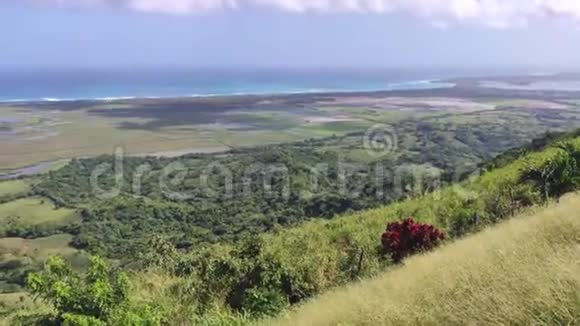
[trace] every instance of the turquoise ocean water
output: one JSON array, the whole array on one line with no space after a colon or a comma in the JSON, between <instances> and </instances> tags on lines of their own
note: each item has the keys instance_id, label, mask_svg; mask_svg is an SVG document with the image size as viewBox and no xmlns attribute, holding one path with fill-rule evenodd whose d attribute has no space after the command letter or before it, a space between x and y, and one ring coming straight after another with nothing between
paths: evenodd
<instances>
[{"instance_id":1,"label":"turquoise ocean water","mask_svg":"<svg viewBox=\"0 0 580 326\"><path fill-rule=\"evenodd\" d=\"M0 71L0 102L19 101L48 101L90 99L104 99L142 97L171 97L264 94L365 91L414 89L426 89L453 86L440 81L445 78L456 77L463 74L456 72L429 71L377 70L360 70L352 69L334 70L314 69L302 70L296 69L288 70L190 69L146 69L54 70L24 70Z\"/></svg>"}]
</instances>

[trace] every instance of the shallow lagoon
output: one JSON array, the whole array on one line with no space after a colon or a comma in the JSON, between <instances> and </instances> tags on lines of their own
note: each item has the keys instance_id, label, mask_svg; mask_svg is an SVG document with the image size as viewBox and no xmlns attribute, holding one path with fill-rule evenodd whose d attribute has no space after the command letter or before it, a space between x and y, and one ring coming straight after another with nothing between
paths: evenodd
<instances>
[{"instance_id":1,"label":"shallow lagoon","mask_svg":"<svg viewBox=\"0 0 580 326\"><path fill-rule=\"evenodd\" d=\"M43 162L38 164L30 166L25 167L11 171L5 174L0 174L0 180L16 179L17 178L27 176L31 176L39 174L44 172L54 166L55 162Z\"/></svg>"}]
</instances>

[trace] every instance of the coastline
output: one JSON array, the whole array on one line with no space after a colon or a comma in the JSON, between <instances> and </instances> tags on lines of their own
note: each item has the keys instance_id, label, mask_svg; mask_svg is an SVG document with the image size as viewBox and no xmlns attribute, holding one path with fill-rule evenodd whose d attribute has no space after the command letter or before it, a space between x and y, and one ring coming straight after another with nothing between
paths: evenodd
<instances>
[{"instance_id":1,"label":"coastline","mask_svg":"<svg viewBox=\"0 0 580 326\"><path fill-rule=\"evenodd\" d=\"M215 126L221 125L233 134L237 133L241 122L251 131L245 139L229 138L230 134L221 134L234 146L242 147L271 142L268 137L274 137L276 142L287 142L298 136L291 134L282 134L261 126L265 123L281 122L291 108L296 108L295 115L311 107L345 104L349 106L375 106L382 101L392 101L403 97L412 101L438 101L452 99L495 101L499 99L522 100L556 100L580 98L580 91L536 90L532 91L481 87L477 82L491 77L419 80L394 84L398 88L369 90L322 90L257 93L206 94L183 96L116 97L85 99L57 99L0 101L0 107L6 108L6 114L28 112L33 115L47 115L48 128L59 128L60 124L52 125L52 119L67 121L70 117L85 114L93 119L108 119L106 124L100 123L87 129L94 133L113 134L122 142L132 143L132 156L154 156L169 157L208 152L207 148L223 148L215 141ZM33 154L42 144L42 139L28 144L30 149L5 146L6 158L22 153L31 157L7 162L0 172L0 179L19 176L33 170L39 163L52 161L53 155ZM88 147L83 143L71 140L80 138L60 136L64 150L73 151L74 155L56 155L56 159L69 159L75 157L89 157L108 152L117 143L97 142ZM307 135L314 138L326 135L323 122L319 126L302 126L300 135ZM337 132L336 128L358 128L357 123L342 122L338 124L329 123L327 127ZM290 117L288 126L281 124L279 128L299 128ZM427 104L412 104L413 108L435 108ZM513 76L509 80L526 80L529 78ZM254 116L252 108L273 112L259 112ZM175 134L166 131L177 125ZM309 111L304 115L313 115ZM58 131L52 135L60 135ZM84 131L79 131L82 137ZM99 108L103 104L105 109Z\"/></svg>"},{"instance_id":2,"label":"coastline","mask_svg":"<svg viewBox=\"0 0 580 326\"><path fill-rule=\"evenodd\" d=\"M87 102L110 102L136 100L190 99L197 98L201 99L208 98L224 98L247 97L259 96L268 97L272 96L301 95L349 94L364 93L374 93L396 91L416 91L427 90L450 89L456 87L457 83L451 80L437 79L427 79L392 83L388 83L386 87L382 88L372 88L332 89L316 88L300 90L286 91L268 91L217 93L184 94L180 95L152 95L142 96L136 95L114 96L90 97L62 98L43 97L23 99L0 99L0 104L10 104L12 103L21 104Z\"/></svg>"}]
</instances>

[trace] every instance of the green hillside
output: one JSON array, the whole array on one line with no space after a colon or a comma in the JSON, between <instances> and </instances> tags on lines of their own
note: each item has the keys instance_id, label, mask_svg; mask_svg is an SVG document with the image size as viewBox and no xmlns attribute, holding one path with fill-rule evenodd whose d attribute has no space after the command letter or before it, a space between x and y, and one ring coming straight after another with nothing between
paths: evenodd
<instances>
[{"instance_id":1,"label":"green hillside","mask_svg":"<svg viewBox=\"0 0 580 326\"><path fill-rule=\"evenodd\" d=\"M578 187L578 155L580 147L580 138L570 138L563 143L557 142L538 152L531 152L500 168L487 172L476 178L434 192L430 194L373 210L345 215L331 220L315 220L297 227L248 239L234 246L228 245L211 246L206 250L199 248L188 254L175 256L176 260L163 260L162 274L169 271L176 277L168 288L174 287L191 294L185 300L195 307L200 318L197 323L213 324L217 316L230 315L230 311L240 311L251 316L276 313L288 304L294 304L353 281L378 275L393 264L378 253L380 236L388 222L412 216L418 221L432 223L447 233L449 239L460 238L512 217L534 205L541 205L551 198L557 197ZM533 179L533 170L547 170L546 174L553 177L546 182L551 185L546 199L544 190L545 181ZM160 257L167 257L166 247L159 246ZM181 312L177 311L172 316L180 316Z\"/></svg>"},{"instance_id":2,"label":"green hillside","mask_svg":"<svg viewBox=\"0 0 580 326\"><path fill-rule=\"evenodd\" d=\"M497 325L577 325L580 320L580 194L568 195L558 203L532 213L526 214L473 236L465 238L429 254L408 259L405 264L374 279L336 290L311 301L281 318L270 321L264 324L279 325L458 325L474 324Z\"/></svg>"}]
</instances>

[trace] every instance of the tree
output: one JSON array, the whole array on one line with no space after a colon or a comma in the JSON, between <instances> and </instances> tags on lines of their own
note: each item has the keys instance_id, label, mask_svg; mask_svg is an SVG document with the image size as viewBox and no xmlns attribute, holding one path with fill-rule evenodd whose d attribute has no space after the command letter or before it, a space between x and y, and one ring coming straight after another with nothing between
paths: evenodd
<instances>
[{"instance_id":1,"label":"tree","mask_svg":"<svg viewBox=\"0 0 580 326\"><path fill-rule=\"evenodd\" d=\"M531 164L526 167L523 174L523 181L531 181L539 187L546 200L553 196L558 196L579 187L580 185L580 151L571 143L561 143L556 146L560 151L555 155L539 165L535 165Z\"/></svg>"}]
</instances>

